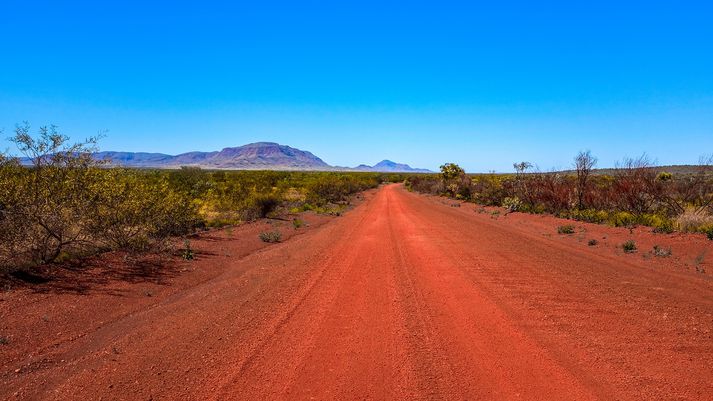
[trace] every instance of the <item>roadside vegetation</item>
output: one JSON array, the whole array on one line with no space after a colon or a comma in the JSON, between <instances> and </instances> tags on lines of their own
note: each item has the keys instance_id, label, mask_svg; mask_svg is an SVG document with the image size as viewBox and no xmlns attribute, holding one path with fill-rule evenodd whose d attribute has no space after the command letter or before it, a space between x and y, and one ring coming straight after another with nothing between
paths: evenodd
<instances>
[{"instance_id":1,"label":"roadside vegetation","mask_svg":"<svg viewBox=\"0 0 713 401\"><path fill-rule=\"evenodd\" d=\"M82 142L72 143L54 127L42 127L36 135L31 133L28 125L17 126L12 139L24 160L0 152L0 272L17 270L111 250L120 250L134 253L169 249L173 239L202 229L238 224L255 219L305 211L339 214L347 207L352 194L374 187L385 181L403 181L404 176L396 174L322 172L236 171L208 171L193 167L174 170L131 169L110 167L90 156L97 151L97 138L90 138ZM182 254L185 260L193 259L193 251L186 240ZM302 225L301 220L295 220L295 229Z\"/></svg>"},{"instance_id":2,"label":"roadside vegetation","mask_svg":"<svg viewBox=\"0 0 713 401\"><path fill-rule=\"evenodd\" d=\"M523 162L514 163L514 174L480 174L470 175L453 163L443 164L440 175L416 175L408 177L405 183L410 190L437 195L446 196L483 205L504 207L510 212L549 213L559 217L620 227L651 226L655 232L666 233L676 231L704 233L713 240L713 157L701 158L700 163L686 172L669 173L656 168L645 156L635 159L626 159L615 169L600 173L595 170L597 159L589 152L581 152L573 159L573 170L565 172L537 172L531 163Z\"/></svg>"}]
</instances>

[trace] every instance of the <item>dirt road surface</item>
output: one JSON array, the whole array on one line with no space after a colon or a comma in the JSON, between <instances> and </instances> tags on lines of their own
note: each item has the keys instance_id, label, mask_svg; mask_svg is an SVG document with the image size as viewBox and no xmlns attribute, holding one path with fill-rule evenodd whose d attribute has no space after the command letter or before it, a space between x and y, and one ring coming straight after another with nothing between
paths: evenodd
<instances>
[{"instance_id":1,"label":"dirt road surface","mask_svg":"<svg viewBox=\"0 0 713 401\"><path fill-rule=\"evenodd\" d=\"M309 399L360 400L513 399L524 400L655 399L713 399L713 285L709 275L665 268L665 262L651 265L644 257L632 256L543 233L535 216L528 216L518 224L474 211L474 206L454 207L454 202L410 193L398 184L383 187L357 208L317 229L239 258L225 258L222 274L174 294L149 307L91 326L53 351L51 364L1 372L0 398L76 400L97 399L294 400Z\"/></svg>"}]
</instances>

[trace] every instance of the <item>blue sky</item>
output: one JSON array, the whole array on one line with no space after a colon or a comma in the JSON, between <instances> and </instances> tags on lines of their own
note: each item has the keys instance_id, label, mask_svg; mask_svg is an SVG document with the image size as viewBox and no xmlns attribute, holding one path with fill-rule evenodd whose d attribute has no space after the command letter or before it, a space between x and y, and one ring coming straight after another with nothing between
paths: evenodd
<instances>
[{"instance_id":1,"label":"blue sky","mask_svg":"<svg viewBox=\"0 0 713 401\"><path fill-rule=\"evenodd\" d=\"M713 3L707 2L548 2L313 2L114 2L3 1L0 5L0 127L3 131L0 149L12 148L6 140L16 124L27 119L32 125L54 124L77 140L107 128L101 149L177 153L193 150L212 150L258 141L274 141L311 151L333 165L373 164L385 158L433 169L450 160L471 171L509 171L513 161L529 160L544 170L568 167L576 151L590 149L606 167L625 157L646 153L660 164L695 163L701 154L713 152Z\"/></svg>"}]
</instances>

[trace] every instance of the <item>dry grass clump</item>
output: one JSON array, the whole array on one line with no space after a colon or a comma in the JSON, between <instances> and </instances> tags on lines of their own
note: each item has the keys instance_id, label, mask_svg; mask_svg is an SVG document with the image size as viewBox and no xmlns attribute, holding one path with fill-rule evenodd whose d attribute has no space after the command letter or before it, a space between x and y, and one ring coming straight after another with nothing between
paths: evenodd
<instances>
[{"instance_id":1,"label":"dry grass clump","mask_svg":"<svg viewBox=\"0 0 713 401\"><path fill-rule=\"evenodd\" d=\"M677 226L680 231L689 232L706 232L713 229L713 215L711 215L705 211L696 211L692 208L687 208L684 213L678 216L675 220Z\"/></svg>"},{"instance_id":2,"label":"dry grass clump","mask_svg":"<svg viewBox=\"0 0 713 401\"><path fill-rule=\"evenodd\" d=\"M282 238L282 234L278 231L271 231L269 232L262 232L259 234L259 238L264 242L269 243L275 243L280 242Z\"/></svg>"}]
</instances>

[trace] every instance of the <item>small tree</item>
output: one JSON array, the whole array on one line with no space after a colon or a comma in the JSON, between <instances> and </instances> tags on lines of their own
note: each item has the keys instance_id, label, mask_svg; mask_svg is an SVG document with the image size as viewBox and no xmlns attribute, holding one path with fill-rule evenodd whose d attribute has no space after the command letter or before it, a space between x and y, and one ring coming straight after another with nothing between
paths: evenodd
<instances>
[{"instance_id":1,"label":"small tree","mask_svg":"<svg viewBox=\"0 0 713 401\"><path fill-rule=\"evenodd\" d=\"M534 166L529 162L524 161L517 163L512 163L516 173L515 180L515 188L516 194L514 195L521 199L526 201L530 204L532 204L530 197L525 175Z\"/></svg>"},{"instance_id":2,"label":"small tree","mask_svg":"<svg viewBox=\"0 0 713 401\"><path fill-rule=\"evenodd\" d=\"M27 157L23 160L31 167L15 171L11 179L15 185L15 201L4 210L7 220L22 221L21 232L16 232L17 238L22 238L25 242L20 248L25 250L32 261L39 263L45 263L56 259L65 248L89 242L89 234L84 225L87 218L86 211L92 200L90 189L92 181L97 178L92 169L100 163L93 159L91 153L96 150L97 136L75 144L68 144L68 137L60 134L55 126L41 127L36 137L31 136L29 124L16 126L15 134L10 140L15 143L19 151Z\"/></svg>"},{"instance_id":3,"label":"small tree","mask_svg":"<svg viewBox=\"0 0 713 401\"><path fill-rule=\"evenodd\" d=\"M441 176L444 182L447 182L460 177L466 173L461 167L454 163L446 163L440 166Z\"/></svg>"},{"instance_id":4,"label":"small tree","mask_svg":"<svg viewBox=\"0 0 713 401\"><path fill-rule=\"evenodd\" d=\"M451 196L463 199L469 199L471 194L471 182L469 178L461 167L454 163L447 163L441 166L440 165L441 174L441 178L446 191Z\"/></svg>"},{"instance_id":5,"label":"small tree","mask_svg":"<svg viewBox=\"0 0 713 401\"><path fill-rule=\"evenodd\" d=\"M656 200L660 198L659 193L660 188L656 184L656 179L657 173L653 168L654 164L649 160L648 155L644 154L636 159L630 158L625 158L623 162L619 164L616 169L614 185L614 190L619 204L619 208L634 214L639 215L651 212Z\"/></svg>"},{"instance_id":6,"label":"small tree","mask_svg":"<svg viewBox=\"0 0 713 401\"><path fill-rule=\"evenodd\" d=\"M574 160L574 165L577 177L576 189L577 199L577 206L579 210L584 209L584 201L588 188L590 175L597 162L596 157L592 156L591 152L588 150L586 151L580 151Z\"/></svg>"},{"instance_id":7,"label":"small tree","mask_svg":"<svg viewBox=\"0 0 713 401\"><path fill-rule=\"evenodd\" d=\"M516 175L521 175L525 173L533 167L532 163L525 161L524 161L517 163L513 163L513 166L516 172Z\"/></svg>"}]
</instances>

